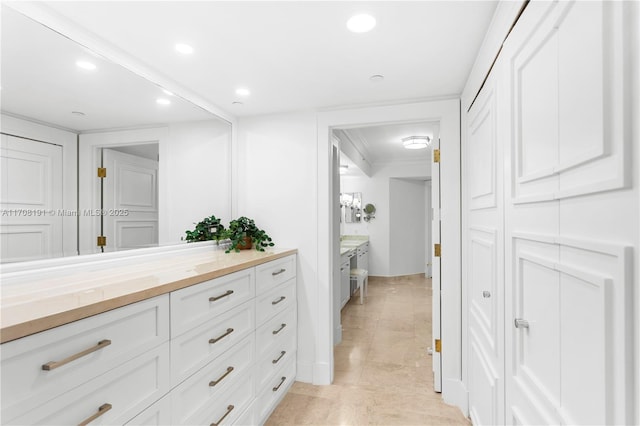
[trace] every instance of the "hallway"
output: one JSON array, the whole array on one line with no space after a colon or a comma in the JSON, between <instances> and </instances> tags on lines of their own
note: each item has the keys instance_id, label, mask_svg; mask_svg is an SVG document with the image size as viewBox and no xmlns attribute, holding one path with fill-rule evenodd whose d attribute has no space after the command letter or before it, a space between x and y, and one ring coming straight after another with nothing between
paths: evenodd
<instances>
[{"instance_id":1,"label":"hallway","mask_svg":"<svg viewBox=\"0 0 640 426\"><path fill-rule=\"evenodd\" d=\"M329 386L317 386L296 382L266 423L269 426L310 424L323 425L459 425L470 424L456 407L445 404L438 393L433 392L431 365L432 358L426 353L431 337L431 280L417 277L388 279L384 278L370 278L368 296L364 305L359 305L359 297L353 297L342 311L343 342L335 348L335 372L334 383Z\"/></svg>"}]
</instances>

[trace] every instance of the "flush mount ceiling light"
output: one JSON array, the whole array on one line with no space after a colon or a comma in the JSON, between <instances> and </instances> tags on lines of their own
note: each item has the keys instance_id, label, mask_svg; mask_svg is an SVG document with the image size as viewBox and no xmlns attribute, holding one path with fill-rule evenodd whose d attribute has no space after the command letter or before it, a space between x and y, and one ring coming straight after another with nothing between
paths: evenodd
<instances>
[{"instance_id":1,"label":"flush mount ceiling light","mask_svg":"<svg viewBox=\"0 0 640 426\"><path fill-rule=\"evenodd\" d=\"M427 136L410 136L402 139L403 146L407 149L414 149L414 150L427 148L430 144L431 138Z\"/></svg>"},{"instance_id":2,"label":"flush mount ceiling light","mask_svg":"<svg viewBox=\"0 0 640 426\"><path fill-rule=\"evenodd\" d=\"M184 54L189 54L193 53L194 49L192 46L186 44L180 43L179 43L175 45L175 48L179 53Z\"/></svg>"},{"instance_id":3,"label":"flush mount ceiling light","mask_svg":"<svg viewBox=\"0 0 640 426\"><path fill-rule=\"evenodd\" d=\"M80 60L76 62L76 66L83 69L88 70L94 70L97 68L96 65L90 62Z\"/></svg>"},{"instance_id":4,"label":"flush mount ceiling light","mask_svg":"<svg viewBox=\"0 0 640 426\"><path fill-rule=\"evenodd\" d=\"M170 105L171 103L171 101L167 99L163 98L158 98L156 101L157 104L162 105Z\"/></svg>"},{"instance_id":5,"label":"flush mount ceiling light","mask_svg":"<svg viewBox=\"0 0 640 426\"><path fill-rule=\"evenodd\" d=\"M375 27L376 21L374 17L370 15L366 14L360 14L351 17L347 22L347 27L351 32L358 33L364 33L370 31Z\"/></svg>"},{"instance_id":6,"label":"flush mount ceiling light","mask_svg":"<svg viewBox=\"0 0 640 426\"><path fill-rule=\"evenodd\" d=\"M246 88L240 88L236 89L235 93L239 96L245 97L250 95L250 91Z\"/></svg>"},{"instance_id":7,"label":"flush mount ceiling light","mask_svg":"<svg viewBox=\"0 0 640 426\"><path fill-rule=\"evenodd\" d=\"M383 81L384 80L384 76L382 75L376 74L378 75L373 75L369 77L370 81L374 83L378 83Z\"/></svg>"}]
</instances>

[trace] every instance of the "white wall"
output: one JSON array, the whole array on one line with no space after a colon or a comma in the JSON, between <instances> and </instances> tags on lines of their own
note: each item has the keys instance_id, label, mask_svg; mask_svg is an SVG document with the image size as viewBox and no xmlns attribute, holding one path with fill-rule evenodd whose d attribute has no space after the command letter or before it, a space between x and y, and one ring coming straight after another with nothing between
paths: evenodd
<instances>
[{"instance_id":1,"label":"white wall","mask_svg":"<svg viewBox=\"0 0 640 426\"><path fill-rule=\"evenodd\" d=\"M168 142L160 154L159 182L162 189L161 197L168 201L162 205L170 206L166 211L167 227L161 223L162 228L160 243L177 243L185 236L185 231L193 229L194 224L213 214L227 224L231 219L231 127L228 123L218 120L201 121L170 124Z\"/></svg>"},{"instance_id":2,"label":"white wall","mask_svg":"<svg viewBox=\"0 0 640 426\"><path fill-rule=\"evenodd\" d=\"M420 253L409 253L415 265L417 256L420 256L422 268L413 272L398 272L416 269L402 266L406 259L392 260L391 252L393 248L391 236L393 226L390 212L392 204L391 198L392 194L391 179L418 178L425 179L430 178L430 165L426 162L398 162L386 164L374 164L371 177L357 177L353 176L341 177L341 192L362 192L363 206L370 202L376 206L376 217L369 222L353 223L342 223L342 234L352 234L369 235L370 242L369 261L369 274L375 276L381 276L385 277L418 273L424 272L425 257L424 252L425 242ZM408 228L424 229L424 224L411 224ZM400 227L400 232L404 232L406 222L395 224L396 228ZM425 208L423 204L421 211L423 216L425 215ZM423 193L418 196L424 201L424 188ZM419 217L421 222L426 221L426 217ZM425 231L422 235L424 239Z\"/></svg>"},{"instance_id":3,"label":"white wall","mask_svg":"<svg viewBox=\"0 0 640 426\"><path fill-rule=\"evenodd\" d=\"M315 113L302 112L240 119L238 125L239 178L238 187L238 215L245 215L254 219L259 227L265 230L274 240L277 247L298 248L297 290L298 306L298 380L312 382L318 327L318 239L317 228L316 117ZM325 287L324 292L329 293Z\"/></svg>"},{"instance_id":4,"label":"white wall","mask_svg":"<svg viewBox=\"0 0 640 426\"><path fill-rule=\"evenodd\" d=\"M389 248L390 268L390 275L396 276L424 273L426 264L425 247L426 243L425 239L426 217L424 195L425 197L425 182L420 180L401 179L393 178L389 182L389 196L390 204L389 217L390 221L389 234L390 244Z\"/></svg>"}]
</instances>

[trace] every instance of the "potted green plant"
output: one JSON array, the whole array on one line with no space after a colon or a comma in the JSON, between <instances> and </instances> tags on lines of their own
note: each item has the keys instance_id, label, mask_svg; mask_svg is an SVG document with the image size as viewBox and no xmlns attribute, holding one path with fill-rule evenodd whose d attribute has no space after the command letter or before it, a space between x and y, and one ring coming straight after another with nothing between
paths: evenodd
<instances>
[{"instance_id":1,"label":"potted green plant","mask_svg":"<svg viewBox=\"0 0 640 426\"><path fill-rule=\"evenodd\" d=\"M186 230L186 241L189 242L203 241L214 240L218 241L224 238L225 232L225 228L220 219L216 218L214 214L195 224L195 230Z\"/></svg>"},{"instance_id":2,"label":"potted green plant","mask_svg":"<svg viewBox=\"0 0 640 426\"><path fill-rule=\"evenodd\" d=\"M243 249L249 249L253 246L257 251L264 251L264 248L274 245L270 236L263 230L258 228L253 220L243 216L230 222L229 227L224 233L224 237L230 240L231 244L225 252L228 253L233 250L237 252Z\"/></svg>"}]
</instances>

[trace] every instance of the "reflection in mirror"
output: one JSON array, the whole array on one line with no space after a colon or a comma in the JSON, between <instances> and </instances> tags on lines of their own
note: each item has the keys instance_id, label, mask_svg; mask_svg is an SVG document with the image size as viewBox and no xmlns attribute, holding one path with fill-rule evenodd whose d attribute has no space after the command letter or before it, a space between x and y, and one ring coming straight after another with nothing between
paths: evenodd
<instances>
[{"instance_id":1,"label":"reflection in mirror","mask_svg":"<svg viewBox=\"0 0 640 426\"><path fill-rule=\"evenodd\" d=\"M3 4L1 14L1 124L0 259L4 263L178 243L197 220L213 214L225 221L231 220L231 124L115 64Z\"/></svg>"},{"instance_id":2,"label":"reflection in mirror","mask_svg":"<svg viewBox=\"0 0 640 426\"><path fill-rule=\"evenodd\" d=\"M341 211L341 215L345 223L355 223L361 221L362 213L362 196L360 192L354 193L341 193L340 196Z\"/></svg>"}]
</instances>

